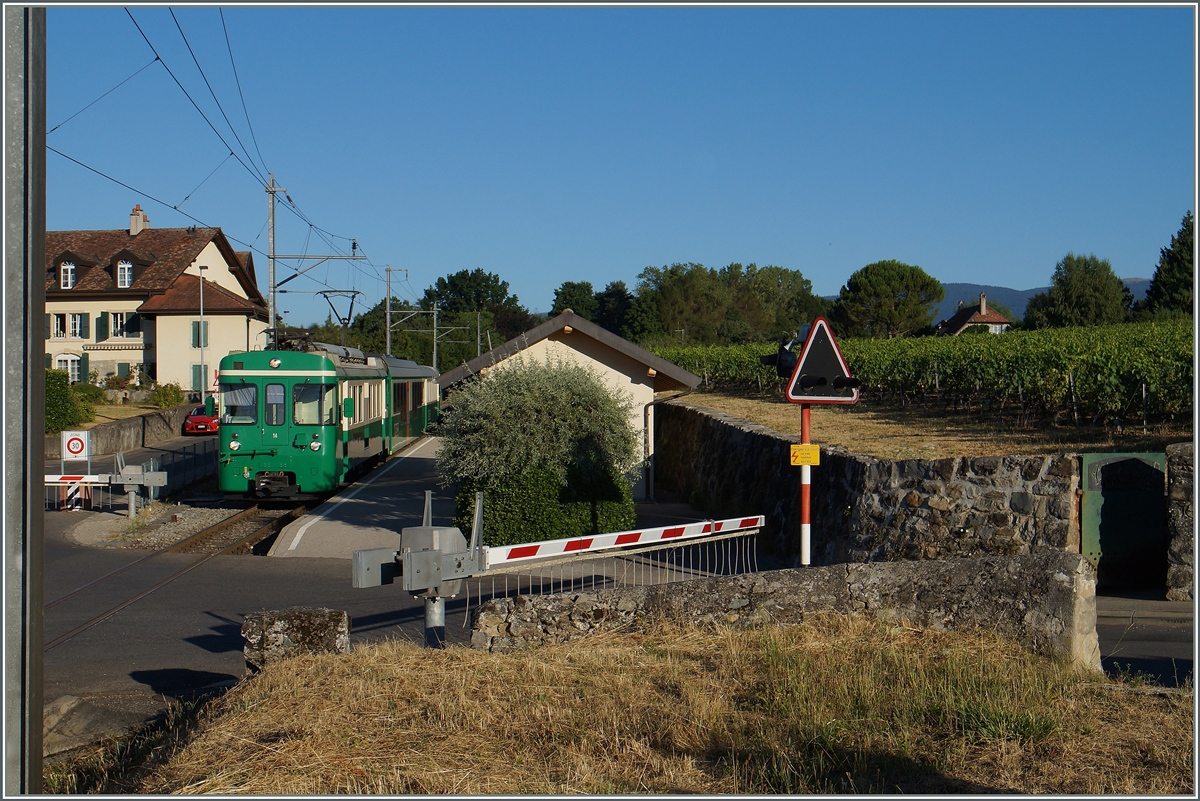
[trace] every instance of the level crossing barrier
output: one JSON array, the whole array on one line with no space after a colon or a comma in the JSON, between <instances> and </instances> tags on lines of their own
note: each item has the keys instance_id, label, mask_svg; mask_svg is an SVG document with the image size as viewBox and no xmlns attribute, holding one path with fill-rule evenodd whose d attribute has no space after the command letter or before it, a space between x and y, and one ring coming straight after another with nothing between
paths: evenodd
<instances>
[{"instance_id":1,"label":"level crossing barrier","mask_svg":"<svg viewBox=\"0 0 1200 801\"><path fill-rule=\"evenodd\" d=\"M483 493L477 493L470 545L458 528L431 526L432 492L426 491L423 526L402 529L398 549L380 548L354 551L352 562L352 586L358 588L393 583L398 575L408 593L425 599L426 644L439 648L445 640L445 599L467 593L464 626L469 613L471 584L475 585L477 599L481 600L485 583L490 580L492 597L499 595L499 583L503 581L503 594L521 593L523 578L527 593L570 592L579 589L668 583L716 575L757 572L756 537L766 519L761 515L502 546L482 546Z\"/></svg>"}]
</instances>

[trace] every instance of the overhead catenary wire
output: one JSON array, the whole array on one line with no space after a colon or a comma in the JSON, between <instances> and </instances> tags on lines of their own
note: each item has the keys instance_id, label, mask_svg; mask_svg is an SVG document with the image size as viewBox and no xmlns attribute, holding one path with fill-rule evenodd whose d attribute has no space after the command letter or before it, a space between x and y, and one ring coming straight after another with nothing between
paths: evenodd
<instances>
[{"instance_id":1,"label":"overhead catenary wire","mask_svg":"<svg viewBox=\"0 0 1200 801\"><path fill-rule=\"evenodd\" d=\"M256 137L253 127L248 114L248 110L235 63L228 31L223 14L223 9L218 8L228 50L230 58L231 66L243 108L251 138L255 146L259 161L265 170L269 172L265 160L262 155Z\"/></svg>"},{"instance_id":2,"label":"overhead catenary wire","mask_svg":"<svg viewBox=\"0 0 1200 801\"><path fill-rule=\"evenodd\" d=\"M179 208L232 156L263 188L267 185L256 165L248 164L227 141L168 65L127 6L125 11L154 56L151 61L91 103L62 122L52 130L56 130L92 106L156 62L160 63L184 95L227 149L229 156L178 204L172 204L122 181L47 145L47 149L80 166L150 201L175 211L205 227L214 227ZM333 250L341 255L345 254L345 248L339 248L333 239L339 239L357 246L357 239L336 234L315 224L301 208L285 193L287 203L283 206L310 227L310 234L315 231L320 239ZM172 16L184 42L221 113L247 160L254 161L224 111L188 40L175 14L171 11ZM357 264L351 265L366 278L373 278L383 284L376 265L368 260L373 276ZM255 246L262 231L252 244L226 234L228 239L264 256L268 255ZM221 17L232 64L233 56L228 37L228 32L222 13ZM250 131L260 160L266 166L251 125ZM244 111L246 106L234 64L235 75ZM318 284L333 289L329 283L310 276L306 276Z\"/></svg>"},{"instance_id":3,"label":"overhead catenary wire","mask_svg":"<svg viewBox=\"0 0 1200 801\"><path fill-rule=\"evenodd\" d=\"M124 182L68 155L47 144L47 149L75 164L96 174L146 199L173 210L205 228L218 228L163 200ZM269 255L255 246L229 234L225 234L226 238L233 242L243 245L264 257ZM332 289L330 285L313 277L315 282Z\"/></svg>"},{"instance_id":4,"label":"overhead catenary wire","mask_svg":"<svg viewBox=\"0 0 1200 801\"><path fill-rule=\"evenodd\" d=\"M199 63L197 56L191 46L173 9L167 8L197 68L222 116L242 150L253 167L261 183L266 183L256 165L253 165L253 160L248 151L245 147L225 112L203 69Z\"/></svg>"},{"instance_id":5,"label":"overhead catenary wire","mask_svg":"<svg viewBox=\"0 0 1200 801\"><path fill-rule=\"evenodd\" d=\"M141 27L133 16L129 8L125 8L129 17L158 60L190 102L229 151L234 151L228 143L208 117L191 96L163 59ZM267 182L261 178L255 169L253 169L235 154L237 160L249 174L265 188Z\"/></svg>"},{"instance_id":6,"label":"overhead catenary wire","mask_svg":"<svg viewBox=\"0 0 1200 801\"><path fill-rule=\"evenodd\" d=\"M61 127L75 118L136 76L154 64L160 58L156 57L125 79L101 95L93 101L48 131L47 135L53 133Z\"/></svg>"},{"instance_id":7,"label":"overhead catenary wire","mask_svg":"<svg viewBox=\"0 0 1200 801\"><path fill-rule=\"evenodd\" d=\"M215 169L211 172L177 205L173 207L176 210L182 205L214 175L234 154L230 152Z\"/></svg>"}]
</instances>

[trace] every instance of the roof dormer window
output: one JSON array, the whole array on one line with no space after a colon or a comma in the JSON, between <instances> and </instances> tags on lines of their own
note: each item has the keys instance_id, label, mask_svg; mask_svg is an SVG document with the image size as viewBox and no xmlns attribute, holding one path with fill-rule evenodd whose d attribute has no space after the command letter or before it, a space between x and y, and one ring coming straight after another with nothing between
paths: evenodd
<instances>
[{"instance_id":1,"label":"roof dormer window","mask_svg":"<svg viewBox=\"0 0 1200 801\"><path fill-rule=\"evenodd\" d=\"M122 289L131 287L133 281L133 265L131 261L125 260L120 260L117 266L117 287Z\"/></svg>"},{"instance_id":2,"label":"roof dormer window","mask_svg":"<svg viewBox=\"0 0 1200 801\"><path fill-rule=\"evenodd\" d=\"M60 265L60 287L63 289L70 289L74 287L76 280L76 266L74 262L66 261Z\"/></svg>"}]
</instances>

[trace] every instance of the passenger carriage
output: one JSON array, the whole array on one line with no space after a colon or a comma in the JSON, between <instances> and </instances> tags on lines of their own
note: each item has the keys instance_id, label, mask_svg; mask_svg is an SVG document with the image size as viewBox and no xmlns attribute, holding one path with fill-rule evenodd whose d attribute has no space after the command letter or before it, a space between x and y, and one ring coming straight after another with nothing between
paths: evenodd
<instances>
[{"instance_id":1,"label":"passenger carriage","mask_svg":"<svg viewBox=\"0 0 1200 801\"><path fill-rule=\"evenodd\" d=\"M424 434L436 418L439 404L435 370L409 360L364 353L358 349L300 339L283 342L283 349L241 352L222 358L219 368L220 443L217 485L226 494L292 498L330 493L349 481L354 475L387 458Z\"/></svg>"}]
</instances>

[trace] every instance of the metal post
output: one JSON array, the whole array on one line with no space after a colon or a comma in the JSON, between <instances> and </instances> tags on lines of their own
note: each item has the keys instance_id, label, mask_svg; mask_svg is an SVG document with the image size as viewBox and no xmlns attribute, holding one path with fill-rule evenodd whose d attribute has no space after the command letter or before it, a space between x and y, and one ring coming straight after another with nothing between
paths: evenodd
<instances>
[{"instance_id":1,"label":"metal post","mask_svg":"<svg viewBox=\"0 0 1200 801\"><path fill-rule=\"evenodd\" d=\"M127 498L128 516L131 523L136 519L137 498L135 490L129 490L127 493Z\"/></svg>"},{"instance_id":2,"label":"metal post","mask_svg":"<svg viewBox=\"0 0 1200 801\"><path fill-rule=\"evenodd\" d=\"M269 199L268 206L268 231L269 287L268 300L269 324L271 332L271 347L277 347L276 316L276 262L275 239L275 193L282 191L286 193L286 189L275 185L273 173L269 175L269 181L266 190Z\"/></svg>"},{"instance_id":3,"label":"metal post","mask_svg":"<svg viewBox=\"0 0 1200 801\"><path fill-rule=\"evenodd\" d=\"M198 270L200 275L199 298L199 313L200 323L198 335L200 350L201 382L200 380L201 402L204 402L206 396L207 378L206 364L204 359L205 345L204 306L204 292L203 288L204 282L204 273L207 269L207 266L199 265Z\"/></svg>"},{"instance_id":4,"label":"metal post","mask_svg":"<svg viewBox=\"0 0 1200 801\"><path fill-rule=\"evenodd\" d=\"M438 309L437 302L434 300L433 307L433 336L432 359L432 366L436 372L438 370L437 347L437 329Z\"/></svg>"},{"instance_id":5,"label":"metal post","mask_svg":"<svg viewBox=\"0 0 1200 801\"><path fill-rule=\"evenodd\" d=\"M4 565L4 796L42 793L43 699L44 510L38 506L44 497L44 338L42 334L44 300L46 173L46 8L4 6L4 104L5 191L3 296L4 444L5 501L3 515Z\"/></svg>"},{"instance_id":6,"label":"metal post","mask_svg":"<svg viewBox=\"0 0 1200 801\"><path fill-rule=\"evenodd\" d=\"M808 464L801 466L800 524L801 532L801 564L807 566L811 564L810 542L811 534L811 498L810 494L811 468ZM801 444L811 444L811 404L801 404Z\"/></svg>"},{"instance_id":7,"label":"metal post","mask_svg":"<svg viewBox=\"0 0 1200 801\"><path fill-rule=\"evenodd\" d=\"M426 597L424 606L425 618L425 643L428 648L445 648L445 602L443 598L437 597Z\"/></svg>"},{"instance_id":8,"label":"metal post","mask_svg":"<svg viewBox=\"0 0 1200 801\"><path fill-rule=\"evenodd\" d=\"M391 311L390 307L391 289L391 281L390 277L391 271L391 267L385 267L386 287L385 334L386 343L385 348L385 352L389 357L392 355L391 346L391 323L390 319Z\"/></svg>"}]
</instances>

